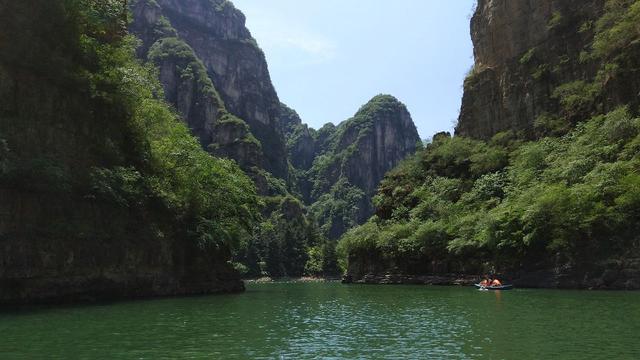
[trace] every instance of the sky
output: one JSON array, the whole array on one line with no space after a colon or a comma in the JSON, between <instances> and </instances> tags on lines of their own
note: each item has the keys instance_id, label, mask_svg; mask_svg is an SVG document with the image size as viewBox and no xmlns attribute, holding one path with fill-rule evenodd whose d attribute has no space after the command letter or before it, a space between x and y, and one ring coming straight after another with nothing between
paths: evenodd
<instances>
[{"instance_id":1,"label":"sky","mask_svg":"<svg viewBox=\"0 0 640 360\"><path fill-rule=\"evenodd\" d=\"M377 94L391 94L406 104L422 138L427 139L438 131L452 131L459 113L464 77L473 64L473 53L469 30L469 20L474 0L233 0L233 4L247 16L247 26L265 54L273 83L281 100L298 112L304 122L317 129L329 121L336 124L353 116L360 107Z\"/></svg>"}]
</instances>

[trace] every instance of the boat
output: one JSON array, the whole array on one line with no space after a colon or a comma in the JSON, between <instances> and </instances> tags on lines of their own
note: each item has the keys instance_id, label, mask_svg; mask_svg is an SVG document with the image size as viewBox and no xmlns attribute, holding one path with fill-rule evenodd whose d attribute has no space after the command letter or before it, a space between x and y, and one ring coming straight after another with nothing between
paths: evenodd
<instances>
[{"instance_id":1,"label":"boat","mask_svg":"<svg viewBox=\"0 0 640 360\"><path fill-rule=\"evenodd\" d=\"M480 290L509 290L513 289L513 285L512 284L508 284L497 286L485 286L478 284L474 284L476 288L477 288Z\"/></svg>"}]
</instances>

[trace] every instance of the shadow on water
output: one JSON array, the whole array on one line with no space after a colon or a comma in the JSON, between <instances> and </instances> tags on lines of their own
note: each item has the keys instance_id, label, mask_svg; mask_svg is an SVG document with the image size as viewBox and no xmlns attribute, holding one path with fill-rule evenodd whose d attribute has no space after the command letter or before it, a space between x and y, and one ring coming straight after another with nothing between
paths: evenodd
<instances>
[{"instance_id":1,"label":"shadow on water","mask_svg":"<svg viewBox=\"0 0 640 360\"><path fill-rule=\"evenodd\" d=\"M133 304L143 302L150 302L176 300L182 300L202 298L207 298L217 296L239 296L244 293L240 292L238 293L195 294L189 295L176 295L148 297L141 297L130 299L124 299L120 298L96 300L64 301L53 301L40 303L26 304L14 304L0 305L0 316L5 314L14 316L23 314L26 315L36 312L54 311L64 309L75 309L116 306L127 304Z\"/></svg>"}]
</instances>

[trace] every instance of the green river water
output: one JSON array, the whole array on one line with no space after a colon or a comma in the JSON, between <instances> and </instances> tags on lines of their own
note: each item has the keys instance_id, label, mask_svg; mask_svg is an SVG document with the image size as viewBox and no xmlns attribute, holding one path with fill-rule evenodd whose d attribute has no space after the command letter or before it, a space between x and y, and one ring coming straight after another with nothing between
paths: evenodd
<instances>
[{"instance_id":1,"label":"green river water","mask_svg":"<svg viewBox=\"0 0 640 360\"><path fill-rule=\"evenodd\" d=\"M467 287L343 285L336 282L321 283L283 283L249 284L244 294L164 299L66 307L42 307L0 312L0 359L74 359L78 358L125 359L387 359L640 359L640 292L597 292L519 289L501 292L483 292Z\"/></svg>"}]
</instances>

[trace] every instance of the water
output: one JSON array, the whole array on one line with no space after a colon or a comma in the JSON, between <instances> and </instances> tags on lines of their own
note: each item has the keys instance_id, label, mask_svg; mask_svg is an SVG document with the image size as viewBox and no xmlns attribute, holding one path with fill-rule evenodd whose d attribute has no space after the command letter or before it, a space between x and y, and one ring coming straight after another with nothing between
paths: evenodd
<instances>
[{"instance_id":1,"label":"water","mask_svg":"<svg viewBox=\"0 0 640 360\"><path fill-rule=\"evenodd\" d=\"M86 306L43 308L0 312L0 359L77 358L136 359L206 358L217 359L340 359L347 358L370 359L476 359L640 359L640 292L591 292L518 289L504 292L482 292L466 287L388 286L344 285L335 283L295 283L249 284L245 294L140 301Z\"/></svg>"}]
</instances>

